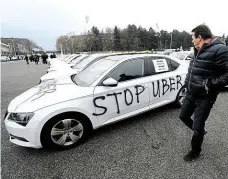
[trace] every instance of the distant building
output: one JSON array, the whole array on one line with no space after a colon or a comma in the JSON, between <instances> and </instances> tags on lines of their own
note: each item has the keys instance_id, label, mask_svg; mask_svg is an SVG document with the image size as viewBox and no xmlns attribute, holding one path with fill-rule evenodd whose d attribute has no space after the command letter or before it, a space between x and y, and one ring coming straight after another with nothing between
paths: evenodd
<instances>
[{"instance_id":1,"label":"distant building","mask_svg":"<svg viewBox=\"0 0 228 179\"><path fill-rule=\"evenodd\" d=\"M51 53L60 54L62 52L59 50L50 50L48 51L44 51L47 53Z\"/></svg>"},{"instance_id":2,"label":"distant building","mask_svg":"<svg viewBox=\"0 0 228 179\"><path fill-rule=\"evenodd\" d=\"M61 51L59 50L49 50L44 52L49 56L54 53L56 55L60 55L61 53Z\"/></svg>"},{"instance_id":3,"label":"distant building","mask_svg":"<svg viewBox=\"0 0 228 179\"><path fill-rule=\"evenodd\" d=\"M41 54L45 51L38 48L33 48L32 51L34 54Z\"/></svg>"},{"instance_id":4,"label":"distant building","mask_svg":"<svg viewBox=\"0 0 228 179\"><path fill-rule=\"evenodd\" d=\"M1 44L1 51L0 49L1 53L1 56L6 56L4 55L8 56L10 53L10 46L6 44L2 43Z\"/></svg>"},{"instance_id":5,"label":"distant building","mask_svg":"<svg viewBox=\"0 0 228 179\"><path fill-rule=\"evenodd\" d=\"M9 46L10 52L11 55L13 56L18 55L31 54L33 53L33 49L36 48L40 50L43 50L42 47L38 46L37 44L32 41L28 39L22 38L15 38L11 37L13 38L1 38L1 42Z\"/></svg>"}]
</instances>

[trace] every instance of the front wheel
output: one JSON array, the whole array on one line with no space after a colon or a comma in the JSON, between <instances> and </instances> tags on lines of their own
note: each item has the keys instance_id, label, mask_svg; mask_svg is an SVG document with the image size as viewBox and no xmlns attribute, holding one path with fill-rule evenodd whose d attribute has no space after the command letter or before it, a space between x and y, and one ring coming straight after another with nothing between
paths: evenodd
<instances>
[{"instance_id":1,"label":"front wheel","mask_svg":"<svg viewBox=\"0 0 228 179\"><path fill-rule=\"evenodd\" d=\"M41 136L41 142L43 146L43 147L47 148L58 149L66 149L71 148L81 143L87 138L89 133L90 133L90 129L85 119L77 117L78 116L68 115L62 115L64 116L59 116L52 119L46 123L42 131Z\"/></svg>"},{"instance_id":2,"label":"front wheel","mask_svg":"<svg viewBox=\"0 0 228 179\"><path fill-rule=\"evenodd\" d=\"M183 102L187 94L187 89L185 85L183 85L179 91L176 98L176 104L179 108L180 107L183 105Z\"/></svg>"}]
</instances>

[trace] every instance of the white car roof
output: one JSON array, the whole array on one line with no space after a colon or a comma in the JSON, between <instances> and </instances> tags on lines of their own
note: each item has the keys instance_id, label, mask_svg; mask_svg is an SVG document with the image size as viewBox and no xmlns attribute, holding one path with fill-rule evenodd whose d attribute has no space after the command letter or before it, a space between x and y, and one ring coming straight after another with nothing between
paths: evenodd
<instances>
[{"instance_id":1,"label":"white car roof","mask_svg":"<svg viewBox=\"0 0 228 179\"><path fill-rule=\"evenodd\" d=\"M183 63L182 61L178 59L167 55L151 54L123 54L119 55L116 55L110 56L103 58L106 59L116 61L123 61L134 58L146 57L150 57L169 58L178 62L179 63Z\"/></svg>"}]
</instances>

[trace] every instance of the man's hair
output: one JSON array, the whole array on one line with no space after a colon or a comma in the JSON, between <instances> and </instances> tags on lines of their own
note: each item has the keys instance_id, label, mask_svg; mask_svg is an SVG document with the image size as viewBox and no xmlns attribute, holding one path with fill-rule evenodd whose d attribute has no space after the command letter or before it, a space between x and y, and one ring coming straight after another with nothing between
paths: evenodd
<instances>
[{"instance_id":1,"label":"man's hair","mask_svg":"<svg viewBox=\"0 0 228 179\"><path fill-rule=\"evenodd\" d=\"M191 32L194 32L194 35L197 39L199 36L200 34L201 36L204 40L211 38L213 37L211 36L213 36L211 31L209 27L207 25L203 24L199 25L192 30Z\"/></svg>"}]
</instances>

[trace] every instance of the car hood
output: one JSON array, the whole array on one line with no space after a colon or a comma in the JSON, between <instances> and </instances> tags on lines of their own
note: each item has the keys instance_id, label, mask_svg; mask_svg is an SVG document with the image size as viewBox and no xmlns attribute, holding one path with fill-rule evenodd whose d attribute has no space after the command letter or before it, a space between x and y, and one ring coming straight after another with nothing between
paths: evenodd
<instances>
[{"instance_id":1,"label":"car hood","mask_svg":"<svg viewBox=\"0 0 228 179\"><path fill-rule=\"evenodd\" d=\"M60 68L64 66L65 67L66 66L70 67L68 66L69 64L62 62L57 63L49 66L51 67L49 68Z\"/></svg>"},{"instance_id":2,"label":"car hood","mask_svg":"<svg viewBox=\"0 0 228 179\"><path fill-rule=\"evenodd\" d=\"M8 107L8 111L11 112L33 112L42 108L59 103L91 95L93 94L93 87L82 87L78 86L72 82L72 81L69 77L66 79L56 80L52 80L34 87L26 91L11 101Z\"/></svg>"},{"instance_id":3,"label":"car hood","mask_svg":"<svg viewBox=\"0 0 228 179\"><path fill-rule=\"evenodd\" d=\"M60 63L64 63L64 62L58 59L51 59L49 60L51 64L52 65Z\"/></svg>"},{"instance_id":4,"label":"car hood","mask_svg":"<svg viewBox=\"0 0 228 179\"><path fill-rule=\"evenodd\" d=\"M75 70L70 68L68 69L63 69L58 71L54 71L46 74L41 77L41 81L49 80L51 79L55 79L61 77L65 77L70 76L74 74L76 74L80 71L79 70Z\"/></svg>"}]
</instances>

